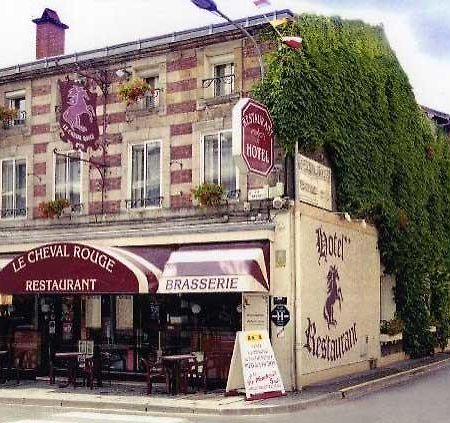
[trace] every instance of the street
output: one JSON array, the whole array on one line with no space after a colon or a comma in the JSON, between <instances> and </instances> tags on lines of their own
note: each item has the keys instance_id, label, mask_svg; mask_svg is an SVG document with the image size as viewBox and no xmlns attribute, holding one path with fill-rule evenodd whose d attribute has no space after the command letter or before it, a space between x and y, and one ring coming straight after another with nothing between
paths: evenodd
<instances>
[{"instance_id":1,"label":"street","mask_svg":"<svg viewBox=\"0 0 450 423\"><path fill-rule=\"evenodd\" d=\"M447 421L450 413L450 380L449 367L415 380L408 384L391 388L354 400L344 400L338 404L334 404L305 410L290 414L262 416L258 417L204 416L176 416L140 414L123 411L102 411L97 413L93 410L29 406L1 405L2 414L0 423L106 423L110 422L119 423L133 422L140 423L220 423L233 421L233 423L248 422L260 423L271 422L276 418L277 423L289 423L293 421L298 421L304 423L323 423L356 422L373 423L377 422L416 423L435 421L442 422Z\"/></svg>"}]
</instances>

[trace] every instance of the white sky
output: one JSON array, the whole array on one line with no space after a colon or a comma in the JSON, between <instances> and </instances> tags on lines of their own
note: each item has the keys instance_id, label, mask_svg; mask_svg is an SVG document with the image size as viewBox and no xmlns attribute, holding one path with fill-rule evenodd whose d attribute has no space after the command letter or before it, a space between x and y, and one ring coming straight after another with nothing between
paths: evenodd
<instances>
[{"instance_id":1,"label":"white sky","mask_svg":"<svg viewBox=\"0 0 450 423\"><path fill-rule=\"evenodd\" d=\"M222 20L207 12L198 9L188 0L45 0L2 0L2 10L0 14L0 32L3 40L0 47L0 68L35 60L35 25L30 20L40 17L45 7L56 10L61 20L70 27L66 32L66 53L92 49L204 25ZM271 8L257 9L250 0L215 0L220 9L233 18L249 16L272 10L288 8L297 13L308 12L330 15L339 15L345 18L360 19L370 23L383 23L388 38L411 82L418 102L450 114L450 0L271 0Z\"/></svg>"}]
</instances>

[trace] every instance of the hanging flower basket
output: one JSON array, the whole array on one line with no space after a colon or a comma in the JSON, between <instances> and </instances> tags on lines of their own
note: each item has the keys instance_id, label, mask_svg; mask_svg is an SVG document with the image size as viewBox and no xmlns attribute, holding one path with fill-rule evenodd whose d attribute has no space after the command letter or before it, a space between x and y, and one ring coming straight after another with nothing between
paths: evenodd
<instances>
[{"instance_id":1,"label":"hanging flower basket","mask_svg":"<svg viewBox=\"0 0 450 423\"><path fill-rule=\"evenodd\" d=\"M194 198L198 201L201 206L208 207L218 207L221 201L224 194L224 190L222 186L217 184L211 183L203 183L197 187L192 191Z\"/></svg>"},{"instance_id":2,"label":"hanging flower basket","mask_svg":"<svg viewBox=\"0 0 450 423\"><path fill-rule=\"evenodd\" d=\"M150 88L149 84L144 80L140 78L134 78L130 80L119 85L118 95L122 101L126 102L127 106L135 103L139 100L142 99Z\"/></svg>"},{"instance_id":3,"label":"hanging flower basket","mask_svg":"<svg viewBox=\"0 0 450 423\"><path fill-rule=\"evenodd\" d=\"M51 218L60 217L64 209L70 206L69 200L64 199L57 199L52 201L44 202L39 203L39 209L41 213L44 218Z\"/></svg>"},{"instance_id":4,"label":"hanging flower basket","mask_svg":"<svg viewBox=\"0 0 450 423\"><path fill-rule=\"evenodd\" d=\"M16 118L17 114L17 110L9 108L5 106L1 106L0 104L0 121L6 123Z\"/></svg>"}]
</instances>

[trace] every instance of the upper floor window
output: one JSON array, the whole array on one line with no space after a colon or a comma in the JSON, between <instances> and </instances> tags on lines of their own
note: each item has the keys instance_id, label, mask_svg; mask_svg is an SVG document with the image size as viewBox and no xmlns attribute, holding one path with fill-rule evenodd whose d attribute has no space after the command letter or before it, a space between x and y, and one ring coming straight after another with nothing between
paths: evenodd
<instances>
[{"instance_id":1,"label":"upper floor window","mask_svg":"<svg viewBox=\"0 0 450 423\"><path fill-rule=\"evenodd\" d=\"M150 141L145 143L132 145L130 154L131 166L130 165L131 173L131 197L128 206L132 208L149 207L159 207L162 199L161 192L161 145L160 141Z\"/></svg>"},{"instance_id":2,"label":"upper floor window","mask_svg":"<svg viewBox=\"0 0 450 423\"><path fill-rule=\"evenodd\" d=\"M21 91L10 92L5 94L6 100L6 105L7 107L16 111L16 117L9 122L8 121L8 126L22 125L25 123L26 115L26 104L25 91L21 90Z\"/></svg>"},{"instance_id":3,"label":"upper floor window","mask_svg":"<svg viewBox=\"0 0 450 423\"><path fill-rule=\"evenodd\" d=\"M146 77L145 80L149 86L149 91L144 98L145 102L145 108L149 109L158 108L160 103L159 76Z\"/></svg>"},{"instance_id":4,"label":"upper floor window","mask_svg":"<svg viewBox=\"0 0 450 423\"><path fill-rule=\"evenodd\" d=\"M27 215L26 198L26 179L27 175L25 159L10 159L1 161L1 204L0 206L2 218L8 218L23 217Z\"/></svg>"},{"instance_id":5,"label":"upper floor window","mask_svg":"<svg viewBox=\"0 0 450 423\"><path fill-rule=\"evenodd\" d=\"M232 155L232 131L221 131L216 133L203 136L203 181L206 182L220 184L229 193L235 193L237 188L237 172Z\"/></svg>"},{"instance_id":6,"label":"upper floor window","mask_svg":"<svg viewBox=\"0 0 450 423\"><path fill-rule=\"evenodd\" d=\"M67 199L73 210L79 210L81 206L81 170L80 153L76 153L70 153L66 156L60 155L55 155L55 188L54 199Z\"/></svg>"},{"instance_id":7,"label":"upper floor window","mask_svg":"<svg viewBox=\"0 0 450 423\"><path fill-rule=\"evenodd\" d=\"M218 64L214 65L214 96L217 97L229 95L234 92L234 63L228 63L224 64Z\"/></svg>"}]
</instances>

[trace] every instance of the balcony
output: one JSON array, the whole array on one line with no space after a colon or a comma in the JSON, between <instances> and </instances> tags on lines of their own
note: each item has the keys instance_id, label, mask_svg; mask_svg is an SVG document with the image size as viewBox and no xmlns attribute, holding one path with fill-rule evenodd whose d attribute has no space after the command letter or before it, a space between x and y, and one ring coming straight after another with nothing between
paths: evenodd
<instances>
[{"instance_id":1,"label":"balcony","mask_svg":"<svg viewBox=\"0 0 450 423\"><path fill-rule=\"evenodd\" d=\"M202 88L204 89L203 98L203 102L208 106L217 104L221 104L229 102L239 97L239 93L235 93L235 74L228 74L223 76L204 79L202 81Z\"/></svg>"},{"instance_id":2,"label":"balcony","mask_svg":"<svg viewBox=\"0 0 450 423\"><path fill-rule=\"evenodd\" d=\"M162 89L153 89L152 91L146 94L143 98L132 104L127 107L126 111L127 119L130 123L134 118L148 115L154 113L158 113L160 110Z\"/></svg>"},{"instance_id":3,"label":"balcony","mask_svg":"<svg viewBox=\"0 0 450 423\"><path fill-rule=\"evenodd\" d=\"M130 199L125 200L125 205L126 209L133 209L154 208L158 208L162 207L162 205L163 197L155 197L153 198Z\"/></svg>"},{"instance_id":4,"label":"balcony","mask_svg":"<svg viewBox=\"0 0 450 423\"><path fill-rule=\"evenodd\" d=\"M9 120L3 121L3 129L9 129L14 127L21 126L25 125L26 119L26 111L22 110L17 110L17 114L15 118Z\"/></svg>"},{"instance_id":5,"label":"balcony","mask_svg":"<svg viewBox=\"0 0 450 423\"><path fill-rule=\"evenodd\" d=\"M6 208L0 209L0 219L21 219L26 218L27 214L27 209L26 207L24 208Z\"/></svg>"}]
</instances>

